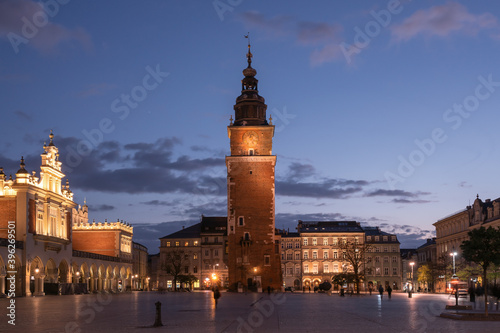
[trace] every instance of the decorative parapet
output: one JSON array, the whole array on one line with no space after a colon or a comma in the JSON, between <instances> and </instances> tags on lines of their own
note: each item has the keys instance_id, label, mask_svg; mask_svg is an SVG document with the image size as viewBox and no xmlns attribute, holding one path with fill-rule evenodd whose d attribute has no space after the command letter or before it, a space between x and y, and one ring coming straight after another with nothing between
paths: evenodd
<instances>
[{"instance_id":1,"label":"decorative parapet","mask_svg":"<svg viewBox=\"0 0 500 333\"><path fill-rule=\"evenodd\" d=\"M127 232L132 234L133 232L133 228L130 224L122 222L118 220L119 221L113 222L100 222L82 223L78 225L73 225L72 229L77 231L80 230L84 231L95 230L119 230Z\"/></svg>"}]
</instances>

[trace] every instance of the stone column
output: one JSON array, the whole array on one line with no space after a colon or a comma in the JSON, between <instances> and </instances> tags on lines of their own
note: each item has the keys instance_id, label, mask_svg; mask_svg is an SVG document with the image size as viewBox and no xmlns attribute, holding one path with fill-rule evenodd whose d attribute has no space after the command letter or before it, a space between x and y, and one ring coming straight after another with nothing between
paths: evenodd
<instances>
[{"instance_id":1,"label":"stone column","mask_svg":"<svg viewBox=\"0 0 500 333\"><path fill-rule=\"evenodd\" d=\"M45 295L44 290L44 281L45 275L41 274L35 276L35 291L34 296L43 296Z\"/></svg>"}]
</instances>

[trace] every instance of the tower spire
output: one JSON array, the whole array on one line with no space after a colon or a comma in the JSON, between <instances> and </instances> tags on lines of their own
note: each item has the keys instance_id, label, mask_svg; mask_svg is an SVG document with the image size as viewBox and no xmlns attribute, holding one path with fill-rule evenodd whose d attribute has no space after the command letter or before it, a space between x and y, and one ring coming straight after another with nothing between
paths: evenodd
<instances>
[{"instance_id":1,"label":"tower spire","mask_svg":"<svg viewBox=\"0 0 500 333\"><path fill-rule=\"evenodd\" d=\"M246 68L251 68L251 64L252 60L251 59L253 56L251 52L251 46L250 42L249 31L244 37L248 39L248 51L246 56L247 56L248 67Z\"/></svg>"}]
</instances>

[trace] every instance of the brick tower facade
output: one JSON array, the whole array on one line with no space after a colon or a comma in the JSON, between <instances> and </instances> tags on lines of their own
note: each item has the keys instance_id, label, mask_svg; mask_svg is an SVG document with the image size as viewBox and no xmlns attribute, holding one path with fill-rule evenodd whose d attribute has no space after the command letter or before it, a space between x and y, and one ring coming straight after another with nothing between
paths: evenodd
<instances>
[{"instance_id":1,"label":"brick tower facade","mask_svg":"<svg viewBox=\"0 0 500 333\"><path fill-rule=\"evenodd\" d=\"M263 98L258 93L257 87L256 70L251 67L252 57L249 43L247 52L248 67L243 70L242 91L234 107L235 115L234 124L232 117L228 130L230 142L231 155L226 157L227 175L228 215L228 271L230 288L234 289L265 290L269 287L280 290L282 283L279 244L275 231L275 172L276 156L272 154L272 142L275 128L272 124L272 118L266 121L266 112L267 106Z\"/></svg>"}]
</instances>

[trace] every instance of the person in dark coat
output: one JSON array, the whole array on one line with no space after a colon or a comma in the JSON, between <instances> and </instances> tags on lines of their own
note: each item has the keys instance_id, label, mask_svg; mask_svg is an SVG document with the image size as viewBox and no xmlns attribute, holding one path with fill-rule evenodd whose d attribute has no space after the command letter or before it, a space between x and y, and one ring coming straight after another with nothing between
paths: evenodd
<instances>
[{"instance_id":1,"label":"person in dark coat","mask_svg":"<svg viewBox=\"0 0 500 333\"><path fill-rule=\"evenodd\" d=\"M387 289L388 297L390 300L391 298L392 288L389 286L387 286L386 291Z\"/></svg>"},{"instance_id":2,"label":"person in dark coat","mask_svg":"<svg viewBox=\"0 0 500 333\"><path fill-rule=\"evenodd\" d=\"M383 296L384 288L383 289L382 285L379 286L379 292L382 300Z\"/></svg>"},{"instance_id":3,"label":"person in dark coat","mask_svg":"<svg viewBox=\"0 0 500 333\"><path fill-rule=\"evenodd\" d=\"M215 301L215 306L217 309L218 300L221 296L220 292L218 288L219 287L215 287L213 292L213 296Z\"/></svg>"}]
</instances>

